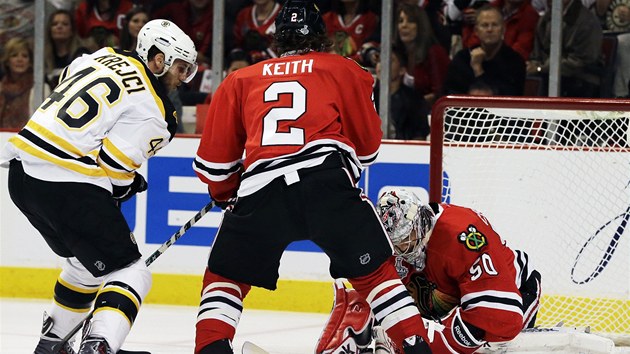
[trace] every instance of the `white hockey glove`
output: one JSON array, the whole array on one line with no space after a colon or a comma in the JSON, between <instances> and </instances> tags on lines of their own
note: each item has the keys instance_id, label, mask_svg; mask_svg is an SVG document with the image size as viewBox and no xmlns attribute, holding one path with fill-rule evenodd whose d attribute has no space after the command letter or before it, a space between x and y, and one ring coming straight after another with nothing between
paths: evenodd
<instances>
[{"instance_id":1,"label":"white hockey glove","mask_svg":"<svg viewBox=\"0 0 630 354\"><path fill-rule=\"evenodd\" d=\"M318 354L346 354L373 353L369 347L372 341L372 328L374 321L370 306L364 299L360 297L357 291L352 289L347 289L341 280L335 280L333 287L335 294L333 309L326 325L319 339L315 353Z\"/></svg>"}]
</instances>

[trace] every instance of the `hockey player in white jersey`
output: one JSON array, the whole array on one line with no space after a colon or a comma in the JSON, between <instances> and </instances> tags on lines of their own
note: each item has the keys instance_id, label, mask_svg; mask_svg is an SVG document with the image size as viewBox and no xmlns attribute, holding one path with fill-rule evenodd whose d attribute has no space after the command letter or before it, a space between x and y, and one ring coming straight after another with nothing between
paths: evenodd
<instances>
[{"instance_id":1,"label":"hockey player in white jersey","mask_svg":"<svg viewBox=\"0 0 630 354\"><path fill-rule=\"evenodd\" d=\"M0 153L0 166L9 167L8 187L11 199L40 233L53 251L65 260L54 288L54 299L50 311L45 315L41 338L35 350L36 354L54 353L52 348L86 317L95 302L95 309L79 348L79 354L118 352L128 334L151 284L151 275L143 261L132 233L119 207L120 203L147 189L147 182L136 170L148 159L169 143L176 131L177 121L174 107L166 95L182 83L190 81L196 72L196 50L191 39L171 21L154 20L147 23L139 32L136 52L126 52L105 48L76 59L62 73L59 84L33 115L25 127L9 141ZM71 341L62 345L61 353L75 353Z\"/></svg>"}]
</instances>

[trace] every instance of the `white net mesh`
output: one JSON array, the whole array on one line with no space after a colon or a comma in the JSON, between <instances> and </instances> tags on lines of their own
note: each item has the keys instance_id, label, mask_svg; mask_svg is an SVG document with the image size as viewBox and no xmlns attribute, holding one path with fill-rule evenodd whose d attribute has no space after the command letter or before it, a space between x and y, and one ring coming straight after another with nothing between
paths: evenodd
<instances>
[{"instance_id":1,"label":"white net mesh","mask_svg":"<svg viewBox=\"0 0 630 354\"><path fill-rule=\"evenodd\" d=\"M626 228L630 215L630 148L629 113L607 111L603 109L561 110L533 105L529 108L485 108L479 103L477 107L447 107L443 114L444 126L442 165L442 200L455 204L469 206L485 214L498 232L512 247L526 251L542 275L543 298L536 326L555 326L562 320L566 326L591 327L592 331L617 337L617 341L626 342L630 336L630 227Z\"/></svg>"}]
</instances>

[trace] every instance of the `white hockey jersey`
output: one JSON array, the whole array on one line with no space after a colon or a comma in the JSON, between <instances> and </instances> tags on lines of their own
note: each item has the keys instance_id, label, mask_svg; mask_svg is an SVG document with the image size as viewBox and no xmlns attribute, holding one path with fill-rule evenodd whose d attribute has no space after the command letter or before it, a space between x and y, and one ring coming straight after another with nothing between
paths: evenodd
<instances>
[{"instance_id":1,"label":"white hockey jersey","mask_svg":"<svg viewBox=\"0 0 630 354\"><path fill-rule=\"evenodd\" d=\"M135 54L104 48L94 53L77 58L63 71L59 84L33 115L25 127L16 135L11 138L0 153L0 166L7 167L11 159L21 160L26 173L35 178L47 181L66 182L85 182L97 185L112 192L112 185L125 186L132 182L135 170L146 160L169 143L176 131L177 119L174 107L167 95L166 89Z\"/></svg>"}]
</instances>

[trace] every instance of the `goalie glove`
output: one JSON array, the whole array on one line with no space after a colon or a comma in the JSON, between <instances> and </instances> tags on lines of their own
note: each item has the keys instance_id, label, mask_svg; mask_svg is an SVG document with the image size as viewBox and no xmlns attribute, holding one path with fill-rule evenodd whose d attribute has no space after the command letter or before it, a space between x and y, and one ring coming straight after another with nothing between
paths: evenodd
<instances>
[{"instance_id":1,"label":"goalie glove","mask_svg":"<svg viewBox=\"0 0 630 354\"><path fill-rule=\"evenodd\" d=\"M127 201L137 193L142 192L147 190L148 185L146 181L142 175L136 172L134 178L131 184L125 186L121 186L113 185L112 192L112 197L119 203Z\"/></svg>"},{"instance_id":2,"label":"goalie glove","mask_svg":"<svg viewBox=\"0 0 630 354\"><path fill-rule=\"evenodd\" d=\"M356 290L351 289L347 289L341 280L335 280L333 287L335 293L333 309L324 329L317 343L316 354L347 354L370 353L372 352L369 347L372 341L372 328L374 320L369 304L360 296Z\"/></svg>"}]
</instances>

